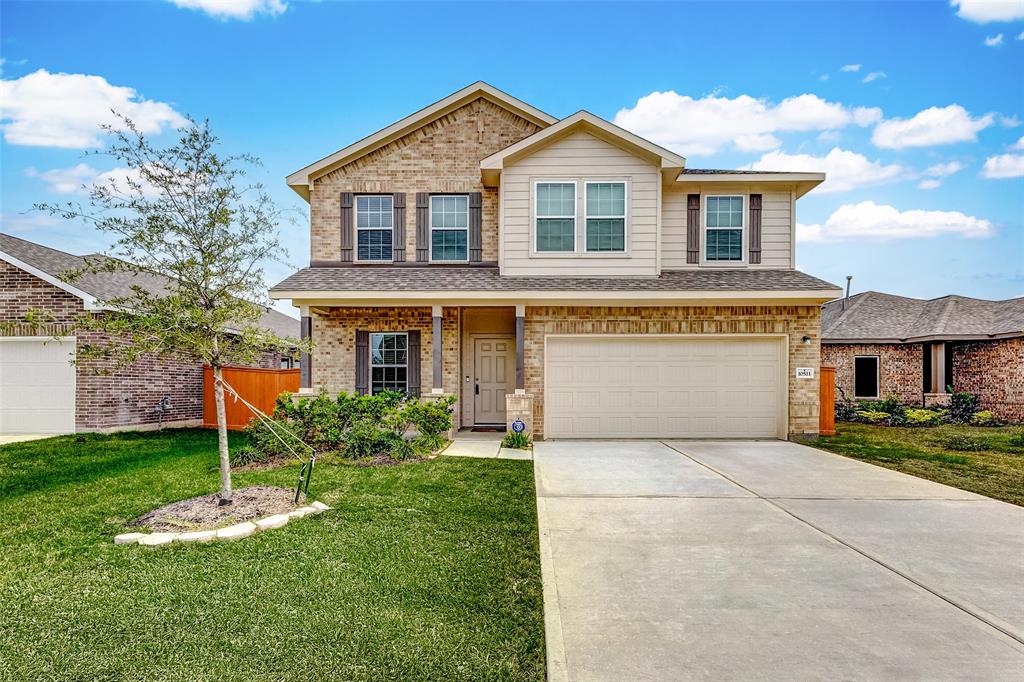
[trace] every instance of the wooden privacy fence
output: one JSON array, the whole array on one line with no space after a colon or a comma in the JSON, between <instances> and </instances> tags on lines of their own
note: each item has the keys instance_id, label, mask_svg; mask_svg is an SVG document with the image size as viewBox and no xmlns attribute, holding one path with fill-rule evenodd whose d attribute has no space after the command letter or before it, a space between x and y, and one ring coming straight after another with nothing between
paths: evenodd
<instances>
[{"instance_id":1,"label":"wooden privacy fence","mask_svg":"<svg viewBox=\"0 0 1024 682\"><path fill-rule=\"evenodd\" d=\"M229 385L244 399L262 412L269 414L273 411L276 399L282 392L297 392L300 387L300 369L266 369L246 367L224 367L223 372L224 381ZM226 391L225 402L228 429L239 430L245 428L254 416L251 410L243 403ZM217 426L213 368L209 366L204 366L204 426L213 427Z\"/></svg>"},{"instance_id":2,"label":"wooden privacy fence","mask_svg":"<svg viewBox=\"0 0 1024 682\"><path fill-rule=\"evenodd\" d=\"M836 434L835 425L835 368L823 366L820 369L820 396L819 419L819 434L825 436L831 436Z\"/></svg>"}]
</instances>

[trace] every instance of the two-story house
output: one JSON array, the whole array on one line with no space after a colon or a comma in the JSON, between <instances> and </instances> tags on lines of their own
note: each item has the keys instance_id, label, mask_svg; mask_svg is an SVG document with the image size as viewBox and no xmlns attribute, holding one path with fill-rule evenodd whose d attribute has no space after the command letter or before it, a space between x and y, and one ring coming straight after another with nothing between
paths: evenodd
<instances>
[{"instance_id":1,"label":"two-story house","mask_svg":"<svg viewBox=\"0 0 1024 682\"><path fill-rule=\"evenodd\" d=\"M559 120L480 81L290 175L286 182L311 205L311 264L271 289L273 298L290 300L301 309L303 335L312 337L316 349L301 362L303 390L374 392L391 388L419 395L456 395L460 427L503 426L520 417L537 438L695 437L782 437L817 433L820 305L842 293L837 287L794 269L795 201L825 179L823 174L688 169L685 158L584 111Z\"/></svg>"}]
</instances>

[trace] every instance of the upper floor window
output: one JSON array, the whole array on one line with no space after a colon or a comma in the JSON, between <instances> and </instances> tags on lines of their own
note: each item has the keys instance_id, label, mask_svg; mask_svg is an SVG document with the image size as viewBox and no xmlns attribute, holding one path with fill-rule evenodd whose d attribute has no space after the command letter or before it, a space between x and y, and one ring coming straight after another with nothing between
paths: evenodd
<instances>
[{"instance_id":1,"label":"upper floor window","mask_svg":"<svg viewBox=\"0 0 1024 682\"><path fill-rule=\"evenodd\" d=\"M535 191L536 205L535 209L536 221L536 252L575 252L576 218L576 182L537 182Z\"/></svg>"},{"instance_id":2,"label":"upper floor window","mask_svg":"<svg viewBox=\"0 0 1024 682\"><path fill-rule=\"evenodd\" d=\"M392 261L393 227L393 197L389 195L359 195L355 197L356 207L357 261Z\"/></svg>"},{"instance_id":3,"label":"upper floor window","mask_svg":"<svg viewBox=\"0 0 1024 682\"><path fill-rule=\"evenodd\" d=\"M705 215L705 237L706 249L705 260L711 262L739 262L743 260L742 246L744 221L743 196L708 196L706 200Z\"/></svg>"},{"instance_id":4,"label":"upper floor window","mask_svg":"<svg viewBox=\"0 0 1024 682\"><path fill-rule=\"evenodd\" d=\"M586 182L586 251L625 252L626 216L626 187L624 182Z\"/></svg>"},{"instance_id":5,"label":"upper floor window","mask_svg":"<svg viewBox=\"0 0 1024 682\"><path fill-rule=\"evenodd\" d=\"M430 197L431 259L435 261L468 261L468 220L469 216L468 195L438 195Z\"/></svg>"},{"instance_id":6,"label":"upper floor window","mask_svg":"<svg viewBox=\"0 0 1024 682\"><path fill-rule=\"evenodd\" d=\"M370 337L370 365L371 371L370 382L372 395L386 390L402 392L408 392L408 338L406 333L372 333Z\"/></svg>"}]
</instances>

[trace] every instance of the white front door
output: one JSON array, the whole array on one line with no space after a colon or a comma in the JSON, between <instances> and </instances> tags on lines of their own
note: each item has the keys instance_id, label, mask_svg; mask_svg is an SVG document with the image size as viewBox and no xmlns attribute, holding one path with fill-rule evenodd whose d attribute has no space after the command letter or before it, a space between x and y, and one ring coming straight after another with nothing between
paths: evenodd
<instances>
[{"instance_id":1,"label":"white front door","mask_svg":"<svg viewBox=\"0 0 1024 682\"><path fill-rule=\"evenodd\" d=\"M504 424L506 420L506 394L512 391L515 374L515 364L514 341L510 338L476 338L474 349L475 380L474 419L476 424Z\"/></svg>"},{"instance_id":2,"label":"white front door","mask_svg":"<svg viewBox=\"0 0 1024 682\"><path fill-rule=\"evenodd\" d=\"M75 409L76 367L68 362L75 358L75 339L71 337L59 339L34 337L2 337L0 341L0 434L50 434L71 433L75 432Z\"/></svg>"},{"instance_id":3,"label":"white front door","mask_svg":"<svg viewBox=\"0 0 1024 682\"><path fill-rule=\"evenodd\" d=\"M782 339L769 337L691 337L623 335L596 336L550 337L546 340L545 412L544 435L548 438L724 438L785 437L786 380L781 369L785 364Z\"/></svg>"}]
</instances>

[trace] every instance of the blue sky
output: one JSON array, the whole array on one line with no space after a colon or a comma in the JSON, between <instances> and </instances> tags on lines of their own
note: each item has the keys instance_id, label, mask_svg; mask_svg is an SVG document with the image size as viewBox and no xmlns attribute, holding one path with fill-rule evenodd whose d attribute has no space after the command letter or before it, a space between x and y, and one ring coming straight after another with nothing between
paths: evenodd
<instances>
[{"instance_id":1,"label":"blue sky","mask_svg":"<svg viewBox=\"0 0 1024 682\"><path fill-rule=\"evenodd\" d=\"M953 292L990 299L1024 294L1024 2L809 3L453 3L371 4L282 0L153 0L145 2L1 2L0 28L3 68L1 230L78 253L103 249L104 239L85 226L61 224L26 212L33 202L75 199L75 188L111 167L82 154L110 104L124 105L160 137L184 114L208 118L229 149L262 157L261 178L281 206L303 206L283 176L476 80L484 80L560 118L583 108L683 153L691 167L827 170L830 181L798 202L799 268L839 284L852 273L855 291L871 289L927 298ZM283 227L294 266L308 262L308 226ZM268 267L269 284L288 275L286 266Z\"/></svg>"}]
</instances>

